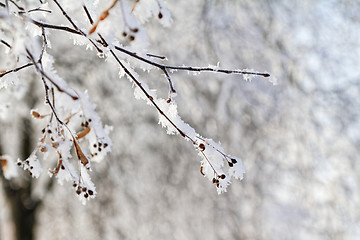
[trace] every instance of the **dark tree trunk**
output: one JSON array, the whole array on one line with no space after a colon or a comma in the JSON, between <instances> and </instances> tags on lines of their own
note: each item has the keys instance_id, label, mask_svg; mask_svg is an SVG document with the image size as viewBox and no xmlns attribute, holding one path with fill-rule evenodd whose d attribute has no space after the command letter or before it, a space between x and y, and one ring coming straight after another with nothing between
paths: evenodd
<instances>
[{"instance_id":1,"label":"dark tree trunk","mask_svg":"<svg viewBox=\"0 0 360 240\"><path fill-rule=\"evenodd\" d=\"M34 199L32 197L32 187L33 179L29 176L23 176L19 183L19 179L13 180L8 180L3 177L3 174L0 174L1 175L4 191L9 204L12 217L16 233L16 240L30 240L34 239L34 231L36 224L36 213L41 202L40 200ZM19 151L21 159L26 159L31 153L33 149L32 139L31 138L32 134L32 130L30 120L25 117L22 121L20 135L19 139L21 142ZM3 154L1 147L0 148L0 155Z\"/></svg>"}]
</instances>

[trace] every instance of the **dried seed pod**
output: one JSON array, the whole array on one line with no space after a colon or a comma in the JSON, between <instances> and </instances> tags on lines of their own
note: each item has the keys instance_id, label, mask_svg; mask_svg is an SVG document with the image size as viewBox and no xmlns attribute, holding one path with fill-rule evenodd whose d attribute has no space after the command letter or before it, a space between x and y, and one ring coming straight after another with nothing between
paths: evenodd
<instances>
[{"instance_id":1,"label":"dried seed pod","mask_svg":"<svg viewBox=\"0 0 360 240\"><path fill-rule=\"evenodd\" d=\"M229 167L233 167L233 163L232 162L228 162Z\"/></svg>"},{"instance_id":2,"label":"dried seed pod","mask_svg":"<svg viewBox=\"0 0 360 240\"><path fill-rule=\"evenodd\" d=\"M81 193L81 189L79 187L76 191L76 192L79 196Z\"/></svg>"},{"instance_id":3,"label":"dried seed pod","mask_svg":"<svg viewBox=\"0 0 360 240\"><path fill-rule=\"evenodd\" d=\"M200 145L199 143L199 147L201 151L204 151L205 150L205 146L202 142Z\"/></svg>"},{"instance_id":4,"label":"dried seed pod","mask_svg":"<svg viewBox=\"0 0 360 240\"><path fill-rule=\"evenodd\" d=\"M41 152L47 152L48 150L46 146L42 146L40 149Z\"/></svg>"},{"instance_id":5,"label":"dried seed pod","mask_svg":"<svg viewBox=\"0 0 360 240\"><path fill-rule=\"evenodd\" d=\"M87 190L86 186L85 188L84 186L82 189L83 192L86 192Z\"/></svg>"},{"instance_id":6,"label":"dried seed pod","mask_svg":"<svg viewBox=\"0 0 360 240\"><path fill-rule=\"evenodd\" d=\"M22 166L22 163L21 162L17 162L18 167L19 166Z\"/></svg>"},{"instance_id":7,"label":"dried seed pod","mask_svg":"<svg viewBox=\"0 0 360 240\"><path fill-rule=\"evenodd\" d=\"M133 32L136 33L137 33L139 29L138 28L129 29Z\"/></svg>"},{"instance_id":8,"label":"dried seed pod","mask_svg":"<svg viewBox=\"0 0 360 240\"><path fill-rule=\"evenodd\" d=\"M88 194L91 196L94 194L92 190L88 190Z\"/></svg>"},{"instance_id":9,"label":"dried seed pod","mask_svg":"<svg viewBox=\"0 0 360 240\"><path fill-rule=\"evenodd\" d=\"M161 12L159 12L158 17L160 19L162 19L163 15Z\"/></svg>"},{"instance_id":10,"label":"dried seed pod","mask_svg":"<svg viewBox=\"0 0 360 240\"><path fill-rule=\"evenodd\" d=\"M64 165L61 165L61 169L64 170L65 170L65 169Z\"/></svg>"},{"instance_id":11,"label":"dried seed pod","mask_svg":"<svg viewBox=\"0 0 360 240\"><path fill-rule=\"evenodd\" d=\"M84 196L86 198L90 197L89 196L88 193L85 193Z\"/></svg>"},{"instance_id":12,"label":"dried seed pod","mask_svg":"<svg viewBox=\"0 0 360 240\"><path fill-rule=\"evenodd\" d=\"M172 102L171 101L170 97L169 100L168 98L166 102L168 103Z\"/></svg>"},{"instance_id":13,"label":"dried seed pod","mask_svg":"<svg viewBox=\"0 0 360 240\"><path fill-rule=\"evenodd\" d=\"M233 158L232 157L231 162L234 164L238 163L237 162L237 160Z\"/></svg>"},{"instance_id":14,"label":"dried seed pod","mask_svg":"<svg viewBox=\"0 0 360 240\"><path fill-rule=\"evenodd\" d=\"M104 143L104 148L105 148L109 145L107 143Z\"/></svg>"},{"instance_id":15,"label":"dried seed pod","mask_svg":"<svg viewBox=\"0 0 360 240\"><path fill-rule=\"evenodd\" d=\"M31 111L33 117L36 118L40 118L41 116L39 113L33 110L34 111Z\"/></svg>"},{"instance_id":16,"label":"dried seed pod","mask_svg":"<svg viewBox=\"0 0 360 240\"><path fill-rule=\"evenodd\" d=\"M221 179L225 179L226 177L225 173L224 175L223 173L220 177Z\"/></svg>"},{"instance_id":17,"label":"dried seed pod","mask_svg":"<svg viewBox=\"0 0 360 240\"><path fill-rule=\"evenodd\" d=\"M124 31L122 34L123 37L126 37L127 35L128 34Z\"/></svg>"},{"instance_id":18,"label":"dried seed pod","mask_svg":"<svg viewBox=\"0 0 360 240\"><path fill-rule=\"evenodd\" d=\"M214 177L212 180L212 183L216 183L216 179Z\"/></svg>"},{"instance_id":19,"label":"dried seed pod","mask_svg":"<svg viewBox=\"0 0 360 240\"><path fill-rule=\"evenodd\" d=\"M130 34L129 39L130 41L134 41L135 40L135 36L131 35Z\"/></svg>"},{"instance_id":20,"label":"dried seed pod","mask_svg":"<svg viewBox=\"0 0 360 240\"><path fill-rule=\"evenodd\" d=\"M77 185L74 181L73 186L74 188L78 186Z\"/></svg>"},{"instance_id":21,"label":"dried seed pod","mask_svg":"<svg viewBox=\"0 0 360 240\"><path fill-rule=\"evenodd\" d=\"M60 142L53 142L52 145L52 147L56 149L57 148L58 148L60 144L58 143Z\"/></svg>"}]
</instances>

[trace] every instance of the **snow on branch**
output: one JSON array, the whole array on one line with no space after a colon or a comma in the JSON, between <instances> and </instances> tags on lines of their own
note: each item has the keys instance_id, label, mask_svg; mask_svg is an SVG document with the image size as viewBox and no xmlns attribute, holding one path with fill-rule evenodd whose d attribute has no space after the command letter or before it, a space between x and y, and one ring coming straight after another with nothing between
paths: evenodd
<instances>
[{"instance_id":1,"label":"snow on branch","mask_svg":"<svg viewBox=\"0 0 360 240\"><path fill-rule=\"evenodd\" d=\"M13 1L0 4L0 40L2 45L6 47L8 55L15 55L18 60L17 66L6 69L0 69L0 87L4 76L33 66L43 84L45 93L45 103L49 109L49 113L42 113L34 109L30 112L34 119L46 122L36 149L25 161L18 160L18 165L29 171L34 177L38 177L42 170L41 162L38 158L38 153L47 153L50 149L56 152L57 162L48 172L51 176L56 176L60 182L67 180L72 181L77 194L85 198L91 198L96 196L95 187L88 173L91 168L91 162L102 160L111 149L111 141L109 137L110 127L103 125L100 118L95 111L95 106L90 102L86 93L68 86L67 82L58 75L53 66L54 59L46 51L50 44L45 31L59 31L66 32L74 39L74 43L80 43L88 48L96 50L99 57L111 58L118 64L120 71L120 77L124 75L133 83L135 97L144 100L157 110L160 125L165 128L168 134L179 135L192 144L200 157L200 173L211 181L216 187L219 194L225 192L230 184L232 178L241 180L245 172L241 159L227 154L219 143L200 135L188 124L183 121L178 112L175 99L176 91L172 81L172 74L176 71L201 72L208 72L243 75L245 79L249 79L253 76L269 77L269 74L250 70L235 70L223 69L216 66L202 67L184 66L173 66L160 63L156 61L168 58L146 52L147 40L145 32L140 26L153 16L159 19L164 26L168 26L172 21L170 13L161 0L135 1L132 8L124 1L115 0L108 6L102 9L96 5L95 1L85 1L81 3L66 0L62 1L52 0L56 9L49 9L49 4L43 4L32 1L29 5L29 10ZM159 98L137 74L133 65L128 62L129 59L150 67L159 69L164 75L169 86L169 95L168 99ZM69 26L53 24L55 18L51 15L56 10L61 12ZM123 25L124 29L116 32L111 26L113 20L119 26ZM35 17L32 12L46 14L46 17ZM33 28L28 26L33 26L41 30L34 32ZM71 153L72 149L75 153L75 159ZM39 37L42 44L38 47ZM78 168L74 165L76 161Z\"/></svg>"}]
</instances>

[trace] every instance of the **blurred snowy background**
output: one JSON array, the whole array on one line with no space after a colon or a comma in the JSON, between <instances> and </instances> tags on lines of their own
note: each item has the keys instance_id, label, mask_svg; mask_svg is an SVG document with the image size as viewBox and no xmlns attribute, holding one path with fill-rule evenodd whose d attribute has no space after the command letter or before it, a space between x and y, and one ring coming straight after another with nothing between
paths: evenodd
<instances>
[{"instance_id":1,"label":"blurred snowy background","mask_svg":"<svg viewBox=\"0 0 360 240\"><path fill-rule=\"evenodd\" d=\"M112 134L113 150L104 162L95 165L91 175L97 187L98 196L83 206L70 187L71 183L66 183L62 186L56 183L48 190L44 187L48 178L32 180L34 193L43 200L36 214L36 239L210 239L274 240L337 239L355 240L360 238L360 63L360 2L349 0L301 0L293 1L279 0L267 1L235 0L219 1L213 0L183 1L167 0L167 6L172 13L173 25L166 29L155 21L144 24L150 43L149 52L166 56L170 65L208 66L220 63L220 67L228 69L250 68L271 73L279 83L275 87L264 78L258 77L249 82L244 81L241 76L205 73L195 75L184 72L173 73L173 80L178 93L177 100L181 116L201 134L220 142L228 153L242 158L247 171L243 181L234 181L226 193L219 196L212 184L199 173L199 158L191 145L179 137L169 136L157 123L157 114L154 109L134 98L129 80L118 78L118 69L96 57L93 53L73 44L66 34L53 36L51 53L55 58L59 74L70 83L87 90L104 122L114 127ZM16 145L23 129L19 128L19 121L1 122L1 153L17 158ZM2 191L0 197L0 239L10 239L14 230L8 204ZM156 70L150 73L139 71L139 75L166 97L168 85ZM41 129L33 119L27 123L33 126L33 149ZM25 102L29 108L43 104L42 88L39 97ZM30 117L26 109L22 117Z\"/></svg>"}]
</instances>

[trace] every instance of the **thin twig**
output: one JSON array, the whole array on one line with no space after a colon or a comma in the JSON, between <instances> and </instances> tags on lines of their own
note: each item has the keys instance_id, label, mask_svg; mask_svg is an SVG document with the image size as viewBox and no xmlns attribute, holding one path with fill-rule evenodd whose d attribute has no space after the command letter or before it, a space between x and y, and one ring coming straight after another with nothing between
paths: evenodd
<instances>
[{"instance_id":1,"label":"thin twig","mask_svg":"<svg viewBox=\"0 0 360 240\"><path fill-rule=\"evenodd\" d=\"M0 42L6 46L11 49L12 48L10 44L3 40L0 40Z\"/></svg>"},{"instance_id":2,"label":"thin twig","mask_svg":"<svg viewBox=\"0 0 360 240\"><path fill-rule=\"evenodd\" d=\"M75 29L76 30L82 35L85 37L87 37L87 36L82 30L77 27L77 26L73 21L62 7L58 2L57 0L53 0L58 7L61 11L62 13L67 19ZM96 45L94 41L89 38L87 38L93 45L99 53L103 53L103 51Z\"/></svg>"},{"instance_id":3,"label":"thin twig","mask_svg":"<svg viewBox=\"0 0 360 240\"><path fill-rule=\"evenodd\" d=\"M39 11L50 13L52 13L52 11L47 9L43 9L39 7L38 8L32 9L26 12L28 12L28 13L32 12Z\"/></svg>"},{"instance_id":4,"label":"thin twig","mask_svg":"<svg viewBox=\"0 0 360 240\"><path fill-rule=\"evenodd\" d=\"M43 70L38 67L36 63L33 59L33 57L27 48L26 47L26 52L33 62L33 64L37 70L38 71L47 79L56 87L59 92L63 92L69 96L74 100L77 100L78 98L79 97L70 93L64 89L63 89L48 76Z\"/></svg>"},{"instance_id":5,"label":"thin twig","mask_svg":"<svg viewBox=\"0 0 360 240\"><path fill-rule=\"evenodd\" d=\"M83 4L83 8L89 20L90 24L93 24L94 22L86 6L84 5Z\"/></svg>"},{"instance_id":6,"label":"thin twig","mask_svg":"<svg viewBox=\"0 0 360 240\"><path fill-rule=\"evenodd\" d=\"M156 103L151 95L146 91L142 85L134 76L125 66L120 60L114 52L113 50L110 50L110 52L115 59L123 69L127 75L131 78L134 83L138 86L148 99L162 116L177 130L182 137L185 137L192 141L193 143L195 142L191 137L186 134L175 124L173 122L161 109ZM108 45L106 41L104 40L102 41L105 41L104 44Z\"/></svg>"},{"instance_id":7,"label":"thin twig","mask_svg":"<svg viewBox=\"0 0 360 240\"><path fill-rule=\"evenodd\" d=\"M24 9L24 8L20 6L15 2L12 0L9 1L14 4L19 10L23 11Z\"/></svg>"},{"instance_id":8,"label":"thin twig","mask_svg":"<svg viewBox=\"0 0 360 240\"><path fill-rule=\"evenodd\" d=\"M152 57L157 58L162 60L166 60L167 58L165 56L161 56L153 54L148 53L146 54L148 57Z\"/></svg>"},{"instance_id":9,"label":"thin twig","mask_svg":"<svg viewBox=\"0 0 360 240\"><path fill-rule=\"evenodd\" d=\"M6 71L7 72L1 73L0 74L0 78L12 72L16 72L22 69L33 65L33 63L28 63L24 65L14 69Z\"/></svg>"},{"instance_id":10,"label":"thin twig","mask_svg":"<svg viewBox=\"0 0 360 240\"><path fill-rule=\"evenodd\" d=\"M44 23L28 18L31 22L40 27L42 27L52 29L60 30L65 31L79 35L83 35L78 31L73 29L65 26L52 25L50 24Z\"/></svg>"}]
</instances>

